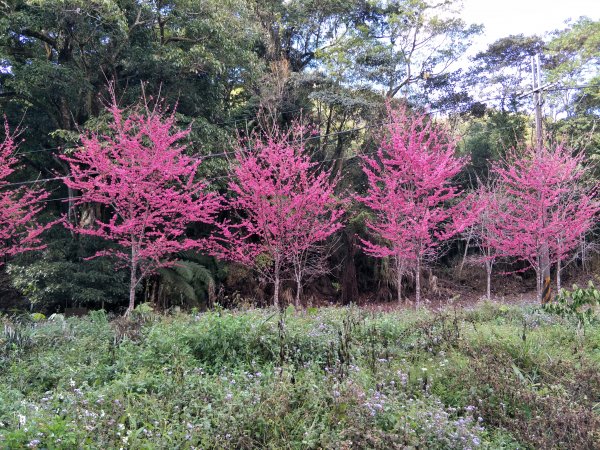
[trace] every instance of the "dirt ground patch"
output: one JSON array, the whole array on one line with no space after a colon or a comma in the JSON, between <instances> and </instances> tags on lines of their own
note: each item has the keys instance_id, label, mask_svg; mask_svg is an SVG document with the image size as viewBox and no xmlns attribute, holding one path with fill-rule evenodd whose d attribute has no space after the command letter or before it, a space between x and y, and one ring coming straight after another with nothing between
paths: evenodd
<instances>
[{"instance_id":1,"label":"dirt ground patch","mask_svg":"<svg viewBox=\"0 0 600 450\"><path fill-rule=\"evenodd\" d=\"M483 271L472 270L463 273L460 278L455 277L451 278L446 273L437 273L437 288L435 293L425 287L421 303L424 308L435 309L455 305L461 307L471 307L486 300L485 295L485 275ZM536 304L535 280L531 277L516 275L495 275L492 280L492 302L508 304ZM409 294L403 303L395 301L374 301L374 297L369 295L361 297L359 306L368 310L387 312L398 309L415 308L415 301L414 294ZM585 286L590 280L598 282L598 277L588 272L579 272L574 274L569 274L563 278L563 288L570 288L574 284ZM557 294L556 286L552 284L552 296Z\"/></svg>"}]
</instances>

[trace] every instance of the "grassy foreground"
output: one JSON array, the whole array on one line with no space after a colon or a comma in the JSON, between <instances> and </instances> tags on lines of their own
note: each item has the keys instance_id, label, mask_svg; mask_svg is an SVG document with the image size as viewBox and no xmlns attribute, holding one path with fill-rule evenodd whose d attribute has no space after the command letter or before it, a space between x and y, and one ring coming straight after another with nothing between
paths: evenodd
<instances>
[{"instance_id":1,"label":"grassy foreground","mask_svg":"<svg viewBox=\"0 0 600 450\"><path fill-rule=\"evenodd\" d=\"M0 332L0 448L69 449L73 448L136 449L288 448L365 449L423 448L432 449L598 448L600 437L600 326L580 324L533 307L511 307L486 304L466 311L377 313L335 308L286 313L285 328L278 326L278 314L271 310L229 311L161 316L141 308L131 321L109 321L103 312L93 312L89 317L30 322L3 317Z\"/></svg>"}]
</instances>

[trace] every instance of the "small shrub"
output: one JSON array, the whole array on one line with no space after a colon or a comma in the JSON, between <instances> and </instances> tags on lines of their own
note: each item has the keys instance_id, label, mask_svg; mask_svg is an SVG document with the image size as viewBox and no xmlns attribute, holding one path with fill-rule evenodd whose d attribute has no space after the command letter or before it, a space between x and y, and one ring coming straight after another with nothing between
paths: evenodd
<instances>
[{"instance_id":1,"label":"small shrub","mask_svg":"<svg viewBox=\"0 0 600 450\"><path fill-rule=\"evenodd\" d=\"M594 285L591 280L586 288L581 288L574 284L572 290L561 290L553 302L544 305L544 309L549 312L565 317L574 317L580 323L585 324L598 321L600 317L600 292Z\"/></svg>"}]
</instances>

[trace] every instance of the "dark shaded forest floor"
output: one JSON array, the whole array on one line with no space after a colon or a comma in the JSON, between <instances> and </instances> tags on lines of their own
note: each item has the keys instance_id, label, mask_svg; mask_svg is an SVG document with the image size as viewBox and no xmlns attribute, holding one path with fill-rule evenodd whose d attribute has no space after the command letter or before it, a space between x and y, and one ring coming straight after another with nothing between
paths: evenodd
<instances>
[{"instance_id":1,"label":"dark shaded forest floor","mask_svg":"<svg viewBox=\"0 0 600 450\"><path fill-rule=\"evenodd\" d=\"M459 278L451 269L440 270L435 272L435 285L433 289L426 276L424 281L421 307L436 310L450 306L465 308L472 307L485 300L485 273L481 270L474 268L470 268L463 271ZM504 275L499 274L493 276L492 285L492 302L516 305L536 304L535 280L532 276L510 275ZM415 308L415 301L414 292L409 291L403 302L399 303L395 300L395 296L390 289L383 289L377 293L361 294L357 305L367 310L378 311L390 311ZM21 311L30 310L30 303L14 289L10 285L10 281L6 272L0 272L0 312ZM591 271L573 270L564 274L562 287L569 289L575 284L582 286L587 285L589 281L598 282L598 270L594 267ZM308 306L341 306L337 297L323 295L316 299L314 297ZM552 293L553 297L558 292L553 278ZM226 302L225 307L234 306L230 305Z\"/></svg>"},{"instance_id":2,"label":"dark shaded forest floor","mask_svg":"<svg viewBox=\"0 0 600 450\"><path fill-rule=\"evenodd\" d=\"M4 271L0 271L0 311L21 310L27 308L28 304L27 303L18 292L11 287L9 277Z\"/></svg>"},{"instance_id":3,"label":"dark shaded forest floor","mask_svg":"<svg viewBox=\"0 0 600 450\"><path fill-rule=\"evenodd\" d=\"M483 275L476 273L464 273L460 279L444 278L437 278L437 290L434 294L426 289L421 301L421 306L435 310L455 306L463 308L473 307L478 304L487 300L485 296L485 279ZM535 285L535 280L531 278L526 278L516 275L498 275L493 277L492 284L492 302L497 303L516 305L537 305ZM362 296L359 305L364 309L384 312L399 309L410 309L415 307L415 301L414 294L407 297L402 304L395 301L373 301L372 296ZM569 274L563 278L562 289L569 289L575 284L579 286L586 286L590 281L597 282L599 277L592 271L579 271ZM557 295L556 280L552 279L552 296Z\"/></svg>"}]
</instances>

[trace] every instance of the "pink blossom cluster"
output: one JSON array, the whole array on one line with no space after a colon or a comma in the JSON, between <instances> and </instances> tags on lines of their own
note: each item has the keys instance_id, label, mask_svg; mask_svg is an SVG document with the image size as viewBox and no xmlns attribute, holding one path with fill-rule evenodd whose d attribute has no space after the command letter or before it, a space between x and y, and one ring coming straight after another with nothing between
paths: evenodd
<instances>
[{"instance_id":1,"label":"pink blossom cluster","mask_svg":"<svg viewBox=\"0 0 600 450\"><path fill-rule=\"evenodd\" d=\"M43 190L32 189L24 186L16 189L8 189L9 184L8 177L15 171L18 162L15 155L17 148L17 131L12 133L5 119L4 129L6 138L0 144L0 258L11 256L25 251L39 249L43 247L40 236L51 224L42 226L36 223L35 218L43 208L43 200L48 197L48 193Z\"/></svg>"}]
</instances>

